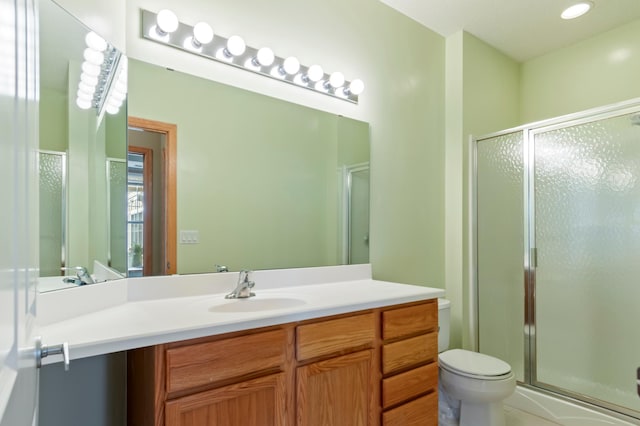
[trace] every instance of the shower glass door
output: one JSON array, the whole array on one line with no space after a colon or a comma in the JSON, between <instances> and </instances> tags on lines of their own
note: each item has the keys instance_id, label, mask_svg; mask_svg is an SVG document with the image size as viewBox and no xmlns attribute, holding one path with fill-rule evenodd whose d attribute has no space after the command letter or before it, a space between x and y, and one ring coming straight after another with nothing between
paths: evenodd
<instances>
[{"instance_id":1,"label":"shower glass door","mask_svg":"<svg viewBox=\"0 0 640 426\"><path fill-rule=\"evenodd\" d=\"M640 400L637 393L636 371L640 364L640 336L638 330L640 323L640 125L634 125L633 115L620 112L530 131L529 155L533 160L529 175L529 202L531 247L535 247L535 300L535 327L533 385L566 394L635 416L640 415Z\"/></svg>"},{"instance_id":2,"label":"shower glass door","mask_svg":"<svg viewBox=\"0 0 640 426\"><path fill-rule=\"evenodd\" d=\"M477 259L479 342L479 351L510 363L518 381L525 382L525 342L523 330L525 325L523 270L524 246L524 170L523 155L524 143L523 130L478 141L476 152L477 234Z\"/></svg>"}]
</instances>

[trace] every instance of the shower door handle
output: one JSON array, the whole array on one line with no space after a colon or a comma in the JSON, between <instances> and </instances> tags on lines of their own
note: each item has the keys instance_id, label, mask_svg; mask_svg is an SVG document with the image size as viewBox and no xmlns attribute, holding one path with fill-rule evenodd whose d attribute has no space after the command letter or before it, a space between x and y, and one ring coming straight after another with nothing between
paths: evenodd
<instances>
[{"instance_id":1,"label":"shower door handle","mask_svg":"<svg viewBox=\"0 0 640 426\"><path fill-rule=\"evenodd\" d=\"M637 391L639 398L640 396L640 366L637 370Z\"/></svg>"}]
</instances>

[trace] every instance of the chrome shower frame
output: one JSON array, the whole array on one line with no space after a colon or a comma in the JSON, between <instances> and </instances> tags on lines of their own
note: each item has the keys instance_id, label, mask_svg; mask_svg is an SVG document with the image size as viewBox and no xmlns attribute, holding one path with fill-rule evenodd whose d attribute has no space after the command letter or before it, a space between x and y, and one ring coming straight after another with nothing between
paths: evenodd
<instances>
[{"instance_id":1,"label":"chrome shower frame","mask_svg":"<svg viewBox=\"0 0 640 426\"><path fill-rule=\"evenodd\" d=\"M536 266L537 254L535 236L535 193L534 178L535 166L534 162L535 146L533 142L537 134L563 128L634 113L640 111L640 98L536 122L477 137L469 136L469 200L468 221L469 227L468 244L469 264L467 288L469 296L469 307L468 314L470 319L469 330L473 349L479 349L479 305L478 282L478 189L477 181L478 165L477 149L480 142L500 136L522 132L523 142L523 166L524 234L523 282L525 298L523 302L525 315L524 322L524 382L518 381L520 385L624 420L639 419L638 411L628 409L609 402L600 400L581 394L571 392L537 380L536 335Z\"/></svg>"}]
</instances>

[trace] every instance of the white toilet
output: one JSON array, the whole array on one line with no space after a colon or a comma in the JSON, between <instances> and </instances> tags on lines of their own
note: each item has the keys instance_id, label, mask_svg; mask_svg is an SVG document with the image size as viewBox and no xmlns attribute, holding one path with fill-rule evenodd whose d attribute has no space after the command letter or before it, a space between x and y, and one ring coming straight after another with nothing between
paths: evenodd
<instances>
[{"instance_id":1,"label":"white toilet","mask_svg":"<svg viewBox=\"0 0 640 426\"><path fill-rule=\"evenodd\" d=\"M438 338L440 391L445 399L460 401L460 411L459 426L505 426L505 420L502 401L515 391L516 380L509 364L497 358L475 352L459 349L447 350L449 345L450 319L450 301L443 299L438 299L439 317L439 333Z\"/></svg>"}]
</instances>

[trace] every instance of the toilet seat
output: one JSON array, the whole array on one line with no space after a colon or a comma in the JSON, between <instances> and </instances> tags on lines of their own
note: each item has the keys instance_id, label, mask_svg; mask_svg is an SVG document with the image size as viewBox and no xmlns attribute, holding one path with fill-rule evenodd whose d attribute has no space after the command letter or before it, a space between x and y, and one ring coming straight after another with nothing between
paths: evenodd
<instances>
[{"instance_id":1,"label":"toilet seat","mask_svg":"<svg viewBox=\"0 0 640 426\"><path fill-rule=\"evenodd\" d=\"M501 360L494 357L479 353L460 349L453 349L439 354L439 362L440 366L454 374L480 380L502 380L511 376L511 368L509 364Z\"/></svg>"}]
</instances>

